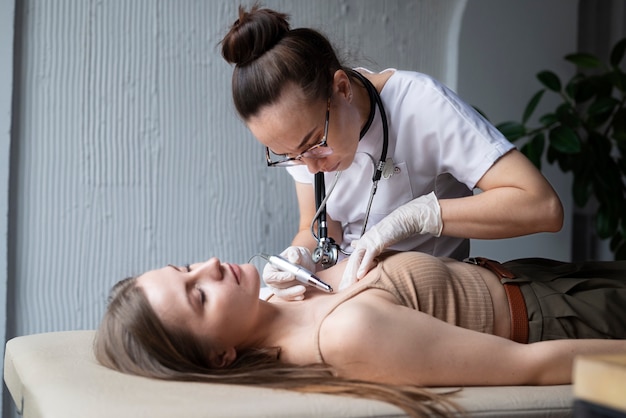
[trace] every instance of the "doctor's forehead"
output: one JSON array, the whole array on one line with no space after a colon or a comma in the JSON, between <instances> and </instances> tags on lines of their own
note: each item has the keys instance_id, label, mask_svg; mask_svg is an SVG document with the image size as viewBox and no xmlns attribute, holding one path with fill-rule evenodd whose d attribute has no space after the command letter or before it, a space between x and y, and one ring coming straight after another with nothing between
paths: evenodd
<instances>
[{"instance_id":1,"label":"doctor's forehead","mask_svg":"<svg viewBox=\"0 0 626 418\"><path fill-rule=\"evenodd\" d=\"M276 101L260 108L258 112L246 121L248 123L254 122L257 126L262 124L269 123L273 125L286 124L296 120L305 120L309 119L312 113L318 114L316 110L321 107L325 107L327 99L312 101L305 97L298 86L284 88Z\"/></svg>"},{"instance_id":2,"label":"doctor's forehead","mask_svg":"<svg viewBox=\"0 0 626 418\"><path fill-rule=\"evenodd\" d=\"M278 112L268 112L267 118L262 114L250 119L247 125L251 132L260 142L276 152L281 151L293 152L300 151L300 148L306 144L312 135L318 131L322 132L324 123L325 112L315 112L301 111L292 108L282 114ZM280 149L284 147L289 149Z\"/></svg>"}]
</instances>

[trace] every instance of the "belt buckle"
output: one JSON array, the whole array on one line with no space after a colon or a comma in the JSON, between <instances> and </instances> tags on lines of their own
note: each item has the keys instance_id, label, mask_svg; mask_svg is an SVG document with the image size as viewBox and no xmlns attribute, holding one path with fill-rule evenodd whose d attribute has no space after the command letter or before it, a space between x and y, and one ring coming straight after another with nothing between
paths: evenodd
<instances>
[{"instance_id":1,"label":"belt buckle","mask_svg":"<svg viewBox=\"0 0 626 418\"><path fill-rule=\"evenodd\" d=\"M481 266L483 266L484 262L481 257L468 257L464 259L463 258L463 262L470 264Z\"/></svg>"}]
</instances>

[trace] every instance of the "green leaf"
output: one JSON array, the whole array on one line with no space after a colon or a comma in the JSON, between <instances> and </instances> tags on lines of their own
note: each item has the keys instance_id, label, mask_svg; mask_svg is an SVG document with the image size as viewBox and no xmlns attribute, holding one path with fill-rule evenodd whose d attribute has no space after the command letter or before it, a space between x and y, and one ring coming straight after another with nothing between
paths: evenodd
<instances>
[{"instance_id":1,"label":"green leaf","mask_svg":"<svg viewBox=\"0 0 626 418\"><path fill-rule=\"evenodd\" d=\"M567 154L560 151L549 145L546 150L546 158L550 164L558 163L558 167L560 168L562 172L566 173L571 171L576 172L577 161L581 154Z\"/></svg>"},{"instance_id":2,"label":"green leaf","mask_svg":"<svg viewBox=\"0 0 626 418\"><path fill-rule=\"evenodd\" d=\"M604 127L612 116L614 108L619 104L614 98L600 98L593 103L587 110L588 115L586 125L589 130L604 130Z\"/></svg>"},{"instance_id":3,"label":"green leaf","mask_svg":"<svg viewBox=\"0 0 626 418\"><path fill-rule=\"evenodd\" d=\"M610 238L617 230L617 220L615 216L611 213L610 208L604 205L600 205L596 214L596 229L598 236L602 239Z\"/></svg>"},{"instance_id":4,"label":"green leaf","mask_svg":"<svg viewBox=\"0 0 626 418\"><path fill-rule=\"evenodd\" d=\"M575 204L579 207L585 207L591 195L591 190L589 178L588 173L584 172L574 172L574 180L572 184L572 193Z\"/></svg>"},{"instance_id":5,"label":"green leaf","mask_svg":"<svg viewBox=\"0 0 626 418\"><path fill-rule=\"evenodd\" d=\"M602 66L602 61L595 56L591 54L585 53L575 53L573 54L569 54L565 56L565 59L573 63L579 67L584 68L597 68Z\"/></svg>"},{"instance_id":6,"label":"green leaf","mask_svg":"<svg viewBox=\"0 0 626 418\"><path fill-rule=\"evenodd\" d=\"M575 99L580 81L585 77L583 74L577 74L568 81L566 85L564 90L566 95L570 98Z\"/></svg>"},{"instance_id":7,"label":"green leaf","mask_svg":"<svg viewBox=\"0 0 626 418\"><path fill-rule=\"evenodd\" d=\"M600 98L591 104L588 109L588 113L591 115L597 115L612 112L614 108L620 103L615 99L611 97L603 97L605 98Z\"/></svg>"},{"instance_id":8,"label":"green leaf","mask_svg":"<svg viewBox=\"0 0 626 418\"><path fill-rule=\"evenodd\" d=\"M556 112L556 116L561 124L567 126L571 128L577 128L581 123L580 116L572 106L568 103L563 103L557 107Z\"/></svg>"},{"instance_id":9,"label":"green leaf","mask_svg":"<svg viewBox=\"0 0 626 418\"><path fill-rule=\"evenodd\" d=\"M610 55L610 64L615 67L619 67L620 63L624 56L626 49L626 38L623 38L615 44L613 48Z\"/></svg>"},{"instance_id":10,"label":"green leaf","mask_svg":"<svg viewBox=\"0 0 626 418\"><path fill-rule=\"evenodd\" d=\"M559 77L555 73L551 71L546 70L537 74L538 80L546 87L550 90L557 92L560 92L561 88L561 83Z\"/></svg>"},{"instance_id":11,"label":"green leaf","mask_svg":"<svg viewBox=\"0 0 626 418\"><path fill-rule=\"evenodd\" d=\"M595 91L596 97L611 97L615 86L615 79L614 72L607 73L596 75L589 78Z\"/></svg>"},{"instance_id":12,"label":"green leaf","mask_svg":"<svg viewBox=\"0 0 626 418\"><path fill-rule=\"evenodd\" d=\"M542 89L535 94L527 105L525 109L523 114L522 123L527 123L530 117L536 108L540 100L545 92L545 89Z\"/></svg>"},{"instance_id":13,"label":"green leaf","mask_svg":"<svg viewBox=\"0 0 626 418\"><path fill-rule=\"evenodd\" d=\"M581 143L577 134L570 128L566 126L557 126L550 131L549 136L550 146L556 150L566 154L573 154L581 151Z\"/></svg>"},{"instance_id":14,"label":"green leaf","mask_svg":"<svg viewBox=\"0 0 626 418\"><path fill-rule=\"evenodd\" d=\"M613 138L618 142L626 141L626 108L620 108L614 115L611 123L612 133Z\"/></svg>"},{"instance_id":15,"label":"green leaf","mask_svg":"<svg viewBox=\"0 0 626 418\"><path fill-rule=\"evenodd\" d=\"M589 196L591 196L591 192L589 186L584 184L577 184L573 183L572 186L572 195L574 198L574 203L580 208L584 208L589 200Z\"/></svg>"},{"instance_id":16,"label":"green leaf","mask_svg":"<svg viewBox=\"0 0 626 418\"><path fill-rule=\"evenodd\" d=\"M598 132L589 132L587 136L587 142L589 146L589 151L593 153L594 158L594 162L600 169L595 171L609 170L613 162L611 155L611 151L612 145L610 139Z\"/></svg>"},{"instance_id":17,"label":"green leaf","mask_svg":"<svg viewBox=\"0 0 626 418\"><path fill-rule=\"evenodd\" d=\"M593 190L598 202L603 206L608 214L613 218L617 218L621 212L623 204L623 197L621 201L619 191L623 189L620 184L620 177L619 170L614 162L605 158L593 164L592 180Z\"/></svg>"},{"instance_id":18,"label":"green leaf","mask_svg":"<svg viewBox=\"0 0 626 418\"><path fill-rule=\"evenodd\" d=\"M513 142L518 139L526 135L526 131L525 127L521 123L517 122L509 121L511 122L504 122L495 126L509 141Z\"/></svg>"},{"instance_id":19,"label":"green leaf","mask_svg":"<svg viewBox=\"0 0 626 418\"><path fill-rule=\"evenodd\" d=\"M571 79L566 88L569 97L573 98L576 103L583 103L594 97L596 93L596 89L592 80L581 74L580 74Z\"/></svg>"},{"instance_id":20,"label":"green leaf","mask_svg":"<svg viewBox=\"0 0 626 418\"><path fill-rule=\"evenodd\" d=\"M545 135L542 133L537 133L532 139L522 146L521 151L540 171L541 169L541 159L545 145Z\"/></svg>"},{"instance_id":21,"label":"green leaf","mask_svg":"<svg viewBox=\"0 0 626 418\"><path fill-rule=\"evenodd\" d=\"M554 113L549 113L540 117L539 121L543 126L547 127L553 124L558 122L558 119Z\"/></svg>"}]
</instances>

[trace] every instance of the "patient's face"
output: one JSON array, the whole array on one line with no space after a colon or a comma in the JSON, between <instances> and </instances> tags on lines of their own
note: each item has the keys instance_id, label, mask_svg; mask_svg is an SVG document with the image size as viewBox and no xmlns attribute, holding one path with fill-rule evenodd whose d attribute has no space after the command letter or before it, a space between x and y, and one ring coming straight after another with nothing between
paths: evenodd
<instances>
[{"instance_id":1,"label":"patient's face","mask_svg":"<svg viewBox=\"0 0 626 418\"><path fill-rule=\"evenodd\" d=\"M210 338L210 341L236 346L253 327L253 320L258 312L260 280L256 268L251 264L241 265L222 263L216 258L212 258L207 261L187 266L169 266L156 270L150 271L138 277L137 285L143 289L151 306L165 326L171 329L182 327L198 338Z\"/></svg>"}]
</instances>

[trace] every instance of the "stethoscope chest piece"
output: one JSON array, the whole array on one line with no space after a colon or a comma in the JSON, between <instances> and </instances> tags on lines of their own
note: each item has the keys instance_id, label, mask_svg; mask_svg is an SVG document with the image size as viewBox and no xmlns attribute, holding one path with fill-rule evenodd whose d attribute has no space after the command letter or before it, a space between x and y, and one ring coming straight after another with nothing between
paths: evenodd
<instances>
[{"instance_id":1,"label":"stethoscope chest piece","mask_svg":"<svg viewBox=\"0 0 626 418\"><path fill-rule=\"evenodd\" d=\"M329 243L328 245L324 245L316 247L313 252L312 257L313 262L317 264L321 264L324 269L325 269L334 265L337 263L339 255L339 250L337 245L332 245L335 243Z\"/></svg>"}]
</instances>

